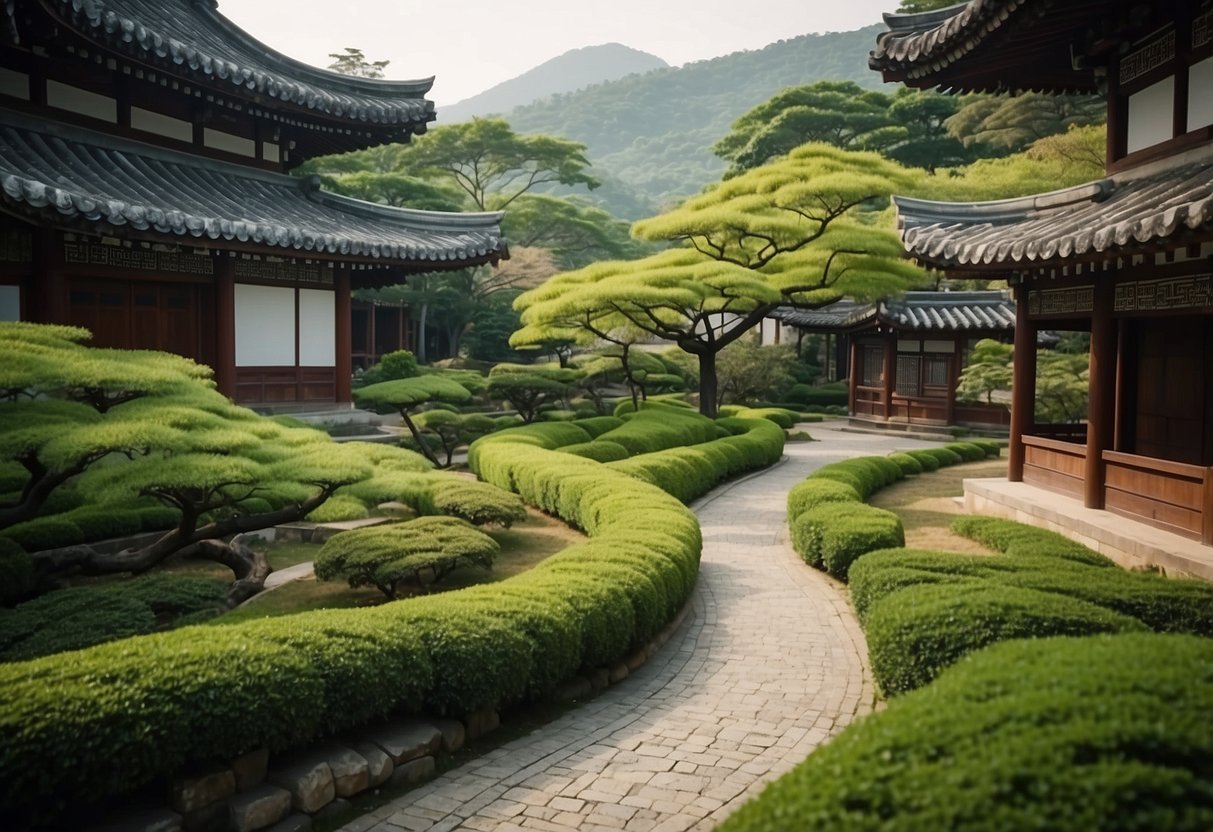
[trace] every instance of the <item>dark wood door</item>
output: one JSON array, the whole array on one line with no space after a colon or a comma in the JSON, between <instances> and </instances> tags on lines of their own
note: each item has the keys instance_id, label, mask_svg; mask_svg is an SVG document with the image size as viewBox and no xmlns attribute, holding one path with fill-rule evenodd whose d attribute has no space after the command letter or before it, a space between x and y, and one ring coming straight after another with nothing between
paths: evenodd
<instances>
[{"instance_id":1,"label":"dark wood door","mask_svg":"<svg viewBox=\"0 0 1213 832\"><path fill-rule=\"evenodd\" d=\"M94 333L93 346L127 349L150 349L167 351L195 359L199 359L199 308L198 287L190 284L131 283L82 279L73 279L68 286L69 322L89 329Z\"/></svg>"},{"instance_id":2,"label":"dark wood door","mask_svg":"<svg viewBox=\"0 0 1213 832\"><path fill-rule=\"evenodd\" d=\"M1138 322L1136 330L1136 400L1133 404L1134 418L1134 454L1200 465L1210 464L1211 449L1206 446L1207 420L1211 416L1206 410L1210 396L1207 383L1209 338L1207 321L1200 319L1166 318Z\"/></svg>"}]
</instances>

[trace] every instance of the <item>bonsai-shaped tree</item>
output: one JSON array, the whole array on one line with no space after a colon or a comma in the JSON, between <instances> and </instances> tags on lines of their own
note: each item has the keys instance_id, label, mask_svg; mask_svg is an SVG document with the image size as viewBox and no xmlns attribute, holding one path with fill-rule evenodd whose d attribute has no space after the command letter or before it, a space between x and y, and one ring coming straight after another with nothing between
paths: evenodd
<instances>
[{"instance_id":1,"label":"bonsai-shaped tree","mask_svg":"<svg viewBox=\"0 0 1213 832\"><path fill-rule=\"evenodd\" d=\"M498 364L490 371L487 392L491 399L508 401L526 424L535 419L542 405L565 400L581 373L578 369L560 367L556 365L528 365Z\"/></svg>"},{"instance_id":2,"label":"bonsai-shaped tree","mask_svg":"<svg viewBox=\"0 0 1213 832\"><path fill-rule=\"evenodd\" d=\"M316 577L323 581L345 578L350 587L374 586L391 601L405 594L418 594L459 567L474 566L489 569L499 549L497 542L465 521L448 517L423 517L411 521L348 531L330 538L321 549L315 560Z\"/></svg>"},{"instance_id":3,"label":"bonsai-shaped tree","mask_svg":"<svg viewBox=\"0 0 1213 832\"><path fill-rule=\"evenodd\" d=\"M399 413L420 451L436 467L440 466L438 459L428 445L413 417L419 409L429 404L442 403L458 405L469 401L473 395L465 387L457 382L439 375L424 375L418 377L385 381L352 391L355 401L359 406L377 409L392 409Z\"/></svg>"},{"instance_id":4,"label":"bonsai-shaped tree","mask_svg":"<svg viewBox=\"0 0 1213 832\"><path fill-rule=\"evenodd\" d=\"M496 423L490 418L481 414L463 414L443 409L434 409L419 413L413 420L420 433L422 441L426 442L430 450L436 447L445 454L445 463L439 466L445 468L450 467L456 450L482 436L494 432L497 428Z\"/></svg>"}]
</instances>

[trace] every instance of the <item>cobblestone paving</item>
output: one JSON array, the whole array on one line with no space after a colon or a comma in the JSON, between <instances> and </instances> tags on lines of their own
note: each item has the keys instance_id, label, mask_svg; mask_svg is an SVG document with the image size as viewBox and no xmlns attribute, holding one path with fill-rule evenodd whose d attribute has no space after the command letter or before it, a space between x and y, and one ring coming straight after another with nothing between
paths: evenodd
<instances>
[{"instance_id":1,"label":"cobblestone paving","mask_svg":"<svg viewBox=\"0 0 1213 832\"><path fill-rule=\"evenodd\" d=\"M397 832L401 830L582 831L669 832L707 830L871 706L874 696L863 636L838 583L801 563L786 541L785 498L790 487L821 465L854 456L929 445L909 439L844 433L821 426L809 426L818 442L789 444L782 464L717 490L694 505L705 540L700 576L687 620L657 655L623 682L554 721L463 766L344 826L342 832Z\"/></svg>"}]
</instances>

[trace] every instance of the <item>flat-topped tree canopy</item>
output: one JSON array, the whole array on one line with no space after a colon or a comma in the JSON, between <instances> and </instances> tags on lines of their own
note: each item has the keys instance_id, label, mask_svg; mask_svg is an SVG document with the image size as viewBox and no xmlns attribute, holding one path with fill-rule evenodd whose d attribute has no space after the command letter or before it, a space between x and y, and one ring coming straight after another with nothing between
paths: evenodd
<instances>
[{"instance_id":1,"label":"flat-topped tree canopy","mask_svg":"<svg viewBox=\"0 0 1213 832\"><path fill-rule=\"evenodd\" d=\"M238 102L265 117L285 123L305 123L328 137L315 148L322 153L344 151L391 141L407 141L414 133L423 133L436 116L433 103L425 98L435 79L397 81L353 77L303 64L265 45L221 15L214 0L8 0L4 5L6 35L20 45L47 41L76 51L78 56L93 59L89 52L105 51L135 69L161 73L158 81L184 82L213 96L208 101L229 106Z\"/></svg>"},{"instance_id":2,"label":"flat-topped tree canopy","mask_svg":"<svg viewBox=\"0 0 1213 832\"><path fill-rule=\"evenodd\" d=\"M958 292L936 291L910 291L899 297L866 304L846 299L813 311L782 307L770 315L790 326L808 331L823 332L844 332L868 327L875 323L895 330L925 333L947 333L1013 331L1015 323L1015 307L1007 293L1000 291L976 291Z\"/></svg>"},{"instance_id":3,"label":"flat-topped tree canopy","mask_svg":"<svg viewBox=\"0 0 1213 832\"><path fill-rule=\"evenodd\" d=\"M208 159L82 129L50 123L14 112L0 110L0 209L34 221L71 230L105 234L121 228L120 236L250 251L262 254L398 267L395 274L465 267L498 260L507 254L500 230L501 213L443 213L387 207L321 191L316 181Z\"/></svg>"},{"instance_id":4,"label":"flat-topped tree canopy","mask_svg":"<svg viewBox=\"0 0 1213 832\"><path fill-rule=\"evenodd\" d=\"M915 14L884 14L888 31L880 34L868 61L871 68L881 72L885 82L899 81L916 88L938 87L959 92L1038 91L1060 93L1093 93L1100 90L1101 76L1114 50L1175 20L1183 0L1154 0L1148 4L1135 0L970 0L943 9Z\"/></svg>"},{"instance_id":5,"label":"flat-topped tree canopy","mask_svg":"<svg viewBox=\"0 0 1213 832\"><path fill-rule=\"evenodd\" d=\"M979 203L953 203L894 197L902 239L907 251L919 261L941 269L1000 272L1054 267L1081 261L1103 261L1109 258L1154 252L1163 246L1172 249L1213 239L1213 147L1207 146L1166 161L1063 190L1019 198Z\"/></svg>"}]
</instances>

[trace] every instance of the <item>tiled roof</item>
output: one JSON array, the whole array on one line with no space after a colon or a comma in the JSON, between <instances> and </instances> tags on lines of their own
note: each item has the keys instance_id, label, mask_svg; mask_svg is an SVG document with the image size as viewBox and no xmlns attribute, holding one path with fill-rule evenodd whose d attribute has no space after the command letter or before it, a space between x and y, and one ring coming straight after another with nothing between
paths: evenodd
<instances>
[{"instance_id":1,"label":"tiled roof","mask_svg":"<svg viewBox=\"0 0 1213 832\"><path fill-rule=\"evenodd\" d=\"M50 9L85 37L138 61L163 66L180 75L191 77L237 96L261 96L351 122L404 127L409 132L425 132L426 124L434 119L434 104L424 98L434 80L392 81L357 78L315 68L285 56L256 40L217 12L214 0L41 0Z\"/></svg>"},{"instance_id":2,"label":"tiled roof","mask_svg":"<svg viewBox=\"0 0 1213 832\"><path fill-rule=\"evenodd\" d=\"M909 292L899 298L871 304L859 304L853 301L843 301L815 310L800 310L788 307L781 308L771 315L789 325L806 330L833 331L856 329L873 320L879 320L900 330L952 332L1014 330L1015 306L1006 293L997 291L959 292L919 291Z\"/></svg>"},{"instance_id":3,"label":"tiled roof","mask_svg":"<svg viewBox=\"0 0 1213 832\"><path fill-rule=\"evenodd\" d=\"M209 160L75 128L64 128L7 111L0 111L0 200L6 207L73 226L112 226L189 240L253 243L282 255L311 253L377 259L384 263L445 266L484 262L505 254L498 213L455 214L392 208L343 197L321 190L315 181Z\"/></svg>"},{"instance_id":4,"label":"tiled roof","mask_svg":"<svg viewBox=\"0 0 1213 832\"><path fill-rule=\"evenodd\" d=\"M974 267L1011 268L1049 264L1076 257L1134 253L1149 244L1183 236L1187 232L1213 232L1213 154L1208 147L1196 156L1187 156L1176 166L1131 172L1068 189L1030 197L982 203L956 204L895 197L903 242L908 252L924 263L944 268Z\"/></svg>"},{"instance_id":5,"label":"tiled roof","mask_svg":"<svg viewBox=\"0 0 1213 832\"><path fill-rule=\"evenodd\" d=\"M1093 0L968 0L942 9L914 14L886 13L884 18L888 31L878 34L876 48L869 54L869 68L881 72L885 81L902 81L915 88L936 86L965 91L1047 90L1055 92L1094 92L1098 84L1090 67L1074 64L1069 52L1082 41L1104 4Z\"/></svg>"}]
</instances>

